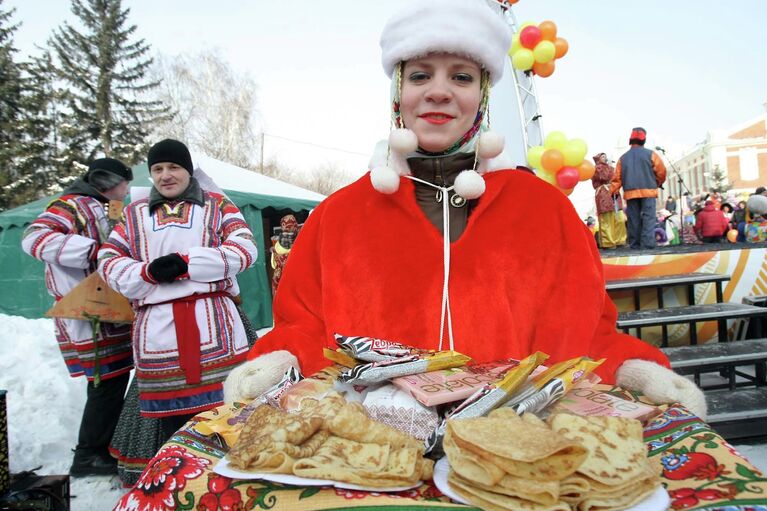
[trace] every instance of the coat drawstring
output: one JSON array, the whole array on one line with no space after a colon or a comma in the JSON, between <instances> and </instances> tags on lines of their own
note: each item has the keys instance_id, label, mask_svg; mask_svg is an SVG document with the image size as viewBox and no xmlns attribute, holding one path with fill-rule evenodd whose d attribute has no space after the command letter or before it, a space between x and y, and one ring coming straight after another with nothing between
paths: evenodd
<instances>
[{"instance_id":1,"label":"coat drawstring","mask_svg":"<svg viewBox=\"0 0 767 511\"><path fill-rule=\"evenodd\" d=\"M451 313L450 311L449 292L450 256L450 230L449 207L449 191L453 190L454 186L446 187L442 187L410 175L404 177L423 184L438 190L441 195L443 218L443 281L441 313L439 343L438 348L442 352L443 345L445 325L447 319L447 325L449 344L449 349L454 351L454 344Z\"/></svg>"}]
</instances>

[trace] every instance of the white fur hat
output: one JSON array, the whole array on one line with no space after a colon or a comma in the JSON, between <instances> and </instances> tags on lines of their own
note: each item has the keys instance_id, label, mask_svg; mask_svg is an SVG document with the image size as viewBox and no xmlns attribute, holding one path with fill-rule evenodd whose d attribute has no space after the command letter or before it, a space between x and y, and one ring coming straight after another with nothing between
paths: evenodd
<instances>
[{"instance_id":1,"label":"white fur hat","mask_svg":"<svg viewBox=\"0 0 767 511\"><path fill-rule=\"evenodd\" d=\"M495 2L484 0L409 0L407 6L390 18L383 30L380 41L383 69L390 78L395 68L400 62L434 53L454 53L474 60L489 72L491 85L497 83L502 76L512 36L511 29L504 19L499 6Z\"/></svg>"},{"instance_id":2,"label":"white fur hat","mask_svg":"<svg viewBox=\"0 0 767 511\"><path fill-rule=\"evenodd\" d=\"M747 202L747 207L749 211L752 215L761 216L767 214L767 197L760 194L757 194L750 196Z\"/></svg>"}]
</instances>

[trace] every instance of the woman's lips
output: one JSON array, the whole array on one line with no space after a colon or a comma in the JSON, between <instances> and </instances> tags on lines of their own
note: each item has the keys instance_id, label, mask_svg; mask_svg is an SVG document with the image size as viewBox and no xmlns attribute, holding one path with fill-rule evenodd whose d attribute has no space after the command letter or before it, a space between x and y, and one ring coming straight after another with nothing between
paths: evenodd
<instances>
[{"instance_id":1,"label":"woman's lips","mask_svg":"<svg viewBox=\"0 0 767 511\"><path fill-rule=\"evenodd\" d=\"M444 124L454 119L454 117L447 114L442 113L438 112L430 112L419 115L419 118L429 123L434 124Z\"/></svg>"}]
</instances>

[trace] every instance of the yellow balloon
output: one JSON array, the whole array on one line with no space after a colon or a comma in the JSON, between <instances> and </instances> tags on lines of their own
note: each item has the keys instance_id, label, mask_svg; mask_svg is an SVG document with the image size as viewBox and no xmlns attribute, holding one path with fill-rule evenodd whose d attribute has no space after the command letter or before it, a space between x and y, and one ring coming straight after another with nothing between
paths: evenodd
<instances>
[{"instance_id":1,"label":"yellow balloon","mask_svg":"<svg viewBox=\"0 0 767 511\"><path fill-rule=\"evenodd\" d=\"M518 34L514 34L512 39L512 43L510 49L508 53L512 57L522 46L519 40L519 36Z\"/></svg>"},{"instance_id":2,"label":"yellow balloon","mask_svg":"<svg viewBox=\"0 0 767 511\"><path fill-rule=\"evenodd\" d=\"M534 168L539 169L541 168L541 156L545 150L544 146L533 146L528 149L527 156L527 160L530 165Z\"/></svg>"},{"instance_id":3,"label":"yellow balloon","mask_svg":"<svg viewBox=\"0 0 767 511\"><path fill-rule=\"evenodd\" d=\"M516 69L524 71L531 69L534 63L535 63L535 59L532 51L526 48L522 48L516 51L512 57L512 66Z\"/></svg>"},{"instance_id":4,"label":"yellow balloon","mask_svg":"<svg viewBox=\"0 0 767 511\"><path fill-rule=\"evenodd\" d=\"M572 139L567 142L562 150L564 158L564 164L568 166L578 166L584 158L588 149L586 143L580 139Z\"/></svg>"},{"instance_id":5,"label":"yellow balloon","mask_svg":"<svg viewBox=\"0 0 767 511\"><path fill-rule=\"evenodd\" d=\"M537 44L533 50L534 57L536 62L541 63L545 63L550 61L555 58L556 50L555 45L551 41L543 40Z\"/></svg>"},{"instance_id":6,"label":"yellow balloon","mask_svg":"<svg viewBox=\"0 0 767 511\"><path fill-rule=\"evenodd\" d=\"M556 186L556 180L555 176L551 173L541 170L539 171L538 171L536 175L543 180L548 183L554 186Z\"/></svg>"},{"instance_id":7,"label":"yellow balloon","mask_svg":"<svg viewBox=\"0 0 767 511\"><path fill-rule=\"evenodd\" d=\"M535 25L536 25L536 23L532 21L525 21L519 26L518 31L519 32L520 32L525 28L528 26Z\"/></svg>"},{"instance_id":8,"label":"yellow balloon","mask_svg":"<svg viewBox=\"0 0 767 511\"><path fill-rule=\"evenodd\" d=\"M556 149L561 151L566 145L567 141L565 134L560 131L552 131L546 138L543 146L547 149Z\"/></svg>"}]
</instances>

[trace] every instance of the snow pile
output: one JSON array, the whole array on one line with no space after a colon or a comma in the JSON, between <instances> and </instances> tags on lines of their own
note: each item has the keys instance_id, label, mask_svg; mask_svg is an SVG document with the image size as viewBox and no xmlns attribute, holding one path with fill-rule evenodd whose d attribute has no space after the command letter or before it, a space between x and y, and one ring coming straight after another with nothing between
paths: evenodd
<instances>
[{"instance_id":1,"label":"snow pile","mask_svg":"<svg viewBox=\"0 0 767 511\"><path fill-rule=\"evenodd\" d=\"M80 420L86 396L86 383L84 378L70 378L55 340L53 322L50 318L33 320L0 314L0 389L6 390L8 423L10 473L34 469L38 475L67 474L72 460L72 450L76 444ZM124 491L116 477L85 477L71 480L72 510L94 511L111 510Z\"/></svg>"}]
</instances>

